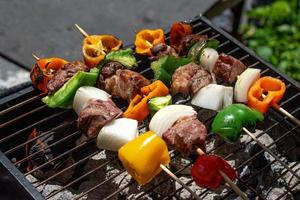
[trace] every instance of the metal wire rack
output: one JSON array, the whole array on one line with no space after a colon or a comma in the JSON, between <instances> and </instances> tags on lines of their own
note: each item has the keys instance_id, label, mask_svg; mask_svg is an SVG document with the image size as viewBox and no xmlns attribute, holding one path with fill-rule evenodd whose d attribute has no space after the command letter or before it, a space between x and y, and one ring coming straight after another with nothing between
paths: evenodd
<instances>
[{"instance_id":1,"label":"metal wire rack","mask_svg":"<svg viewBox=\"0 0 300 200\"><path fill-rule=\"evenodd\" d=\"M59 168L55 173L33 185L37 188L42 185L51 181L65 173L81 166L101 151L93 147L91 151L86 151L87 147L95 146L95 140L83 140L79 143L74 142L79 138L81 134L76 128L76 116L74 112L70 110L52 109L48 108L39 100L45 95L40 93L30 86L28 86L20 91L1 99L0 102L0 128L1 132L0 137L0 149L11 161L25 176L34 174L37 171L52 166L52 164L62 160L73 154L82 154L84 155L68 166ZM267 75L279 78L286 83L287 88L285 96L280 105L282 107L298 118L300 117L299 105L300 99L300 89L299 84L280 73L271 66L257 57L249 50L226 33L213 26L209 21L202 17L198 16L189 22L193 25L193 31L197 34L207 34L211 39L214 38L221 42L217 50L233 56L243 62L246 66L258 68L262 70L262 77ZM299 145L300 141L299 128L283 115L274 109L270 109L266 115L264 122L259 125L258 129L263 130L255 136L260 140L266 135L272 136L273 140L267 147L273 151L279 158L285 161L290 160L295 161L290 167L298 173L296 167L300 159L300 150ZM276 163L280 166L280 170L272 176L272 181L275 182L287 174L288 170L275 159L263 166L249 172L248 176L240 176L237 183L240 188L247 193L250 199L268 199L268 195L262 192L272 187L269 183L262 184L260 190L252 183L255 178L270 170L270 167ZM32 169L27 170L28 161L42 153L41 150L29 155L25 154L25 146L33 143L42 137L55 136L59 135L55 141L45 148L50 149L56 148L58 153L47 161ZM62 185L60 189L53 192L43 198L49 199L66 189L74 186L78 184L94 173L105 168L108 164L115 163L120 164L116 155L100 165L90 170L72 178ZM240 175L244 167L260 161L262 155L266 153L263 149L259 148L252 155L239 161L235 168ZM100 188L113 179L127 172L123 169L117 173L106 179L100 181L76 196L76 200L88 194L93 191ZM235 155L242 152L246 151L248 146L255 143L252 138L221 156L228 160L236 159ZM139 199L150 193L155 193L155 189L160 187L167 182L173 181L166 177L145 189L142 188L141 191L135 198ZM140 59L138 71L149 79L153 78L153 74L148 62ZM179 199L182 187L178 187L172 193L156 194L159 199ZM198 108L197 112L201 115L201 119L208 128L215 114L206 115L207 110ZM134 180L131 181L112 192L103 199L109 199L115 197L127 188L135 184ZM293 189L299 185L300 179L293 185L284 186L285 192L276 198L280 199L284 199L289 195L296 192ZM192 164L192 158L191 160L180 168L172 167L175 169L174 173L180 177L183 176L182 172L188 169ZM208 153L216 153L227 145L225 142L220 142L208 151ZM28 136L35 127L43 133L36 137L28 140ZM234 192L229 189L224 194L220 195L220 199L226 199L231 198ZM201 198L205 199L210 191L205 189L198 193ZM172 152L172 160L183 156L176 152ZM214 134L209 134L208 142L216 139ZM185 183L190 186L194 183L191 178ZM69 144L67 150L61 148L67 143ZM189 100L184 100L179 103L189 104ZM142 128L147 127L147 122L139 127ZM174 165L171 160L170 168ZM122 106L123 110L127 107Z\"/></svg>"}]
</instances>

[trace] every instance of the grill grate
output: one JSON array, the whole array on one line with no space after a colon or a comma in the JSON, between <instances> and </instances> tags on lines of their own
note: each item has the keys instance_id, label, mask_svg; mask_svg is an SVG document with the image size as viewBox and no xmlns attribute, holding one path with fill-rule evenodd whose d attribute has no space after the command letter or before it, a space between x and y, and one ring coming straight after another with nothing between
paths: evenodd
<instances>
[{"instance_id":1,"label":"grill grate","mask_svg":"<svg viewBox=\"0 0 300 200\"><path fill-rule=\"evenodd\" d=\"M30 85L21 91L5 98L0 101L0 128L1 132L0 141L0 149L25 176L33 174L39 170L45 168L54 163L67 158L71 155L82 154L82 156L71 164L61 168L56 172L33 186L37 188L54 180L68 171L81 167L94 156L103 151L96 149L94 140L82 140L75 145L75 141L80 137L80 132L76 130L76 115L72 110L49 109L39 101L45 95L37 93ZM270 185L270 181L262 181L261 187L257 187L255 182L257 177L268 172L274 164L278 163L279 169L272 177L272 182L276 182L290 172L275 159L260 167L254 166L266 152L260 148L256 148L252 155L244 159L234 156L249 150L249 146L255 146L254 140L250 138L243 143L231 145L217 139L213 134L209 134L208 143L213 141L218 142L207 152L222 155L226 160L235 159L235 168L241 176L245 167L253 166L249 173L238 178L238 185L252 199L271 199L264 191L274 186ZM263 77L267 75L279 78L286 83L287 88L285 96L280 105L297 118L300 118L299 104L300 100L300 85L281 74L257 57L246 48L222 31L214 27L204 18L197 17L189 22L193 25L194 32L198 34L205 34L220 41L218 51L229 54L239 59L247 66L261 69ZM299 174L298 170L300 157L300 144L299 128L275 109L271 108L266 115L264 122L257 127L262 131L255 136L260 140L268 136L272 137L274 141L265 145L286 163L286 159L292 163L289 167ZM59 135L55 141L45 149L51 149L56 148L59 152L51 159L28 171L26 169L28 161L42 152L38 151L28 156L25 152L25 146L34 143L38 138L55 136ZM70 179L59 189L45 196L46 199L50 199L67 188L74 187L94 173L103 170L111 163L121 166L115 154L102 164L95 167ZM161 199L179 199L183 188L179 185L172 193L157 194L155 189L162 187L166 182L174 182L166 176L146 188L141 188L140 193L135 198L142 198L149 194L155 195ZM78 199L104 186L117 177L127 173L122 169L106 179L100 180L92 186L88 188L75 198ZM192 164L191 160L178 168L173 161L182 157L178 152L171 152L172 161L170 167L176 175L183 178L185 172ZM139 71L149 79L154 77L147 61L139 60ZM208 127L215 116L204 109L198 109L198 115ZM134 185L136 181L132 180L111 193L103 199L114 198L126 189ZM299 185L300 180L297 180L294 185L285 185L285 191L276 198L286 199L291 193L295 194L294 188ZM34 127L43 132L40 136L27 140L28 136ZM196 190L200 197L206 199L213 192L206 189ZM220 195L220 199L231 199L234 193L230 188ZM194 182L190 179L185 179L187 185L193 187ZM70 142L69 148L63 152L61 147ZM189 104L189 100L182 100L182 104ZM146 127L148 123L144 123L139 129ZM120 104L121 107L126 108Z\"/></svg>"}]
</instances>

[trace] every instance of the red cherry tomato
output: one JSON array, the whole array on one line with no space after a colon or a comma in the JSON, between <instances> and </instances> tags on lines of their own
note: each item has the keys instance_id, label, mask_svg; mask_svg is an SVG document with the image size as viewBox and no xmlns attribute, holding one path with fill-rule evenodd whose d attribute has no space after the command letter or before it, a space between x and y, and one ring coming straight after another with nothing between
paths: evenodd
<instances>
[{"instance_id":1,"label":"red cherry tomato","mask_svg":"<svg viewBox=\"0 0 300 200\"><path fill-rule=\"evenodd\" d=\"M212 155L200 155L197 159L193 166L191 170L191 174L195 182L201 187L203 187L211 189L215 189L219 188L224 181L224 179L219 172L220 171L224 172L231 180L235 180L237 176L235 171L225 160L218 156Z\"/></svg>"}]
</instances>

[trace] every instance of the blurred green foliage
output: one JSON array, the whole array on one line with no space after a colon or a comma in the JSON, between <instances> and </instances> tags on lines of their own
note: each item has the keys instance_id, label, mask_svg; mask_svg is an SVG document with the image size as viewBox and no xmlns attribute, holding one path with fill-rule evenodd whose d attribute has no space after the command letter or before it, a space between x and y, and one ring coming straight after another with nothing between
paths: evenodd
<instances>
[{"instance_id":1,"label":"blurred green foliage","mask_svg":"<svg viewBox=\"0 0 300 200\"><path fill-rule=\"evenodd\" d=\"M247 13L249 19L248 24L241 26L241 33L248 42L248 46L253 49L256 53L288 75L296 80L300 81L300 9L298 4L299 0L278 0L270 5L257 7Z\"/></svg>"}]
</instances>

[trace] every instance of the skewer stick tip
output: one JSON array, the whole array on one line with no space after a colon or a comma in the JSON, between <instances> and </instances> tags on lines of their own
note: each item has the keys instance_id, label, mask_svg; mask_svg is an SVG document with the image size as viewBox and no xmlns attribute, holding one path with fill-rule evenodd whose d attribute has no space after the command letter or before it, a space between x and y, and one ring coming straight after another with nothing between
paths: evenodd
<instances>
[{"instance_id":1,"label":"skewer stick tip","mask_svg":"<svg viewBox=\"0 0 300 200\"><path fill-rule=\"evenodd\" d=\"M236 193L237 194L244 200L249 200L249 199L245 193L241 191L237 185L233 182L232 181L223 171L219 171L220 174L224 179Z\"/></svg>"},{"instance_id":2,"label":"skewer stick tip","mask_svg":"<svg viewBox=\"0 0 300 200\"><path fill-rule=\"evenodd\" d=\"M39 61L41 59L33 53L32 54L33 58L37 61Z\"/></svg>"},{"instance_id":3,"label":"skewer stick tip","mask_svg":"<svg viewBox=\"0 0 300 200\"><path fill-rule=\"evenodd\" d=\"M198 200L201 200L201 198L193 191L182 181L172 172L165 166L162 164L160 164L160 168L169 175L169 176L180 184L193 195L194 198Z\"/></svg>"},{"instance_id":4,"label":"skewer stick tip","mask_svg":"<svg viewBox=\"0 0 300 200\"><path fill-rule=\"evenodd\" d=\"M202 149L198 147L196 150L199 155L204 155L205 153Z\"/></svg>"},{"instance_id":5,"label":"skewer stick tip","mask_svg":"<svg viewBox=\"0 0 300 200\"><path fill-rule=\"evenodd\" d=\"M78 30L84 37L88 37L90 35L85 31L77 24L75 24L75 26Z\"/></svg>"},{"instance_id":6,"label":"skewer stick tip","mask_svg":"<svg viewBox=\"0 0 300 200\"><path fill-rule=\"evenodd\" d=\"M236 193L237 194L244 200L248 200L248 198L239 188L236 184L232 182L230 178L222 171L219 171L220 174L224 179ZM198 147L196 150L199 155L204 155L205 153L202 149Z\"/></svg>"}]
</instances>

